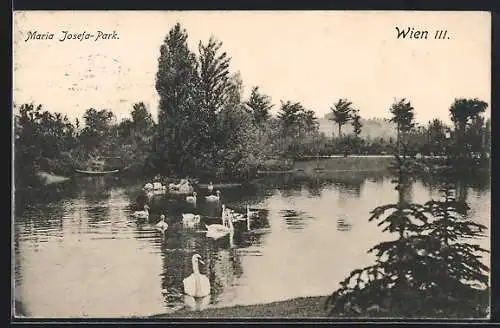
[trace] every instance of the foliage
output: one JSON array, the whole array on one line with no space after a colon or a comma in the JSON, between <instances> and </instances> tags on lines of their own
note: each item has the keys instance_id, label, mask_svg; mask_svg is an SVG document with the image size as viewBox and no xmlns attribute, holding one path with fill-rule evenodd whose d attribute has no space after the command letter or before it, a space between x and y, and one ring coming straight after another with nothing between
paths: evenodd
<instances>
[{"instance_id":1,"label":"foliage","mask_svg":"<svg viewBox=\"0 0 500 328\"><path fill-rule=\"evenodd\" d=\"M196 56L188 49L187 40L187 32L177 23L170 31L160 49L160 56L158 62L158 71L156 77L156 89L159 95L158 132L154 145L155 155L155 164L157 171L165 174L189 171L192 167L193 161L189 154L196 154L200 146L198 142L199 138L208 133L208 122L205 117L205 112L196 105L199 98L198 87L199 82Z\"/></svg>"},{"instance_id":2,"label":"foliage","mask_svg":"<svg viewBox=\"0 0 500 328\"><path fill-rule=\"evenodd\" d=\"M485 102L476 98L472 99L467 99L461 98L459 99L455 99L453 103L450 108L450 115L453 122L459 126L465 126L470 120L475 118L485 111L488 106L489 105Z\"/></svg>"},{"instance_id":3,"label":"foliage","mask_svg":"<svg viewBox=\"0 0 500 328\"><path fill-rule=\"evenodd\" d=\"M105 109L101 110L90 108L85 112L84 117L85 126L80 134L80 140L86 152L97 156L96 150L103 148L103 145L111 146L110 139L112 129L111 125L114 118L113 112Z\"/></svg>"},{"instance_id":4,"label":"foliage","mask_svg":"<svg viewBox=\"0 0 500 328\"><path fill-rule=\"evenodd\" d=\"M339 139L342 136L341 131L342 126L346 124L350 119L351 117L351 113L353 110L351 106L352 106L352 104L349 100L345 99L340 99L330 108L331 110L333 115L332 119L338 126L338 135Z\"/></svg>"},{"instance_id":5,"label":"foliage","mask_svg":"<svg viewBox=\"0 0 500 328\"><path fill-rule=\"evenodd\" d=\"M410 202L404 197L412 176L413 160L407 157L403 146L403 156L395 155L396 181L399 198L397 203L380 206L371 211L369 221L376 220L383 231L390 233L395 239L379 243L367 251L376 255L376 264L364 268L355 270L340 284L340 288L331 295L325 305L331 315L359 316L424 317L485 317L486 304L477 304L476 299L488 284L487 267L481 263L481 253L487 251L467 241L482 236L486 227L463 215L467 208L467 204L456 200L453 194L453 186L448 183L442 187L443 198L439 200L431 200L423 205Z\"/></svg>"},{"instance_id":6,"label":"foliage","mask_svg":"<svg viewBox=\"0 0 500 328\"><path fill-rule=\"evenodd\" d=\"M36 106L33 104L24 104L20 106L18 114L15 117L15 169L16 183L22 185L30 180L34 181L36 172L42 170L60 174L65 173L59 170L56 164L60 161L72 165L71 157L67 154L72 151L77 144L76 139L76 130L73 124L64 116L59 113L52 113L43 109L41 105Z\"/></svg>"},{"instance_id":7,"label":"foliage","mask_svg":"<svg viewBox=\"0 0 500 328\"><path fill-rule=\"evenodd\" d=\"M406 133L411 131L415 124L414 121L414 109L411 105L410 102L403 98L403 99L397 101L391 106L390 111L392 115L391 122L394 122L397 126L398 131L401 133Z\"/></svg>"},{"instance_id":8,"label":"foliage","mask_svg":"<svg viewBox=\"0 0 500 328\"><path fill-rule=\"evenodd\" d=\"M201 105L211 113L214 114L221 111L227 101L228 93L228 89L230 89L231 85L229 80L230 74L229 70L230 60L226 52L219 54L223 42L221 42L212 37L211 37L206 45L199 41L199 57L200 83Z\"/></svg>"},{"instance_id":9,"label":"foliage","mask_svg":"<svg viewBox=\"0 0 500 328\"><path fill-rule=\"evenodd\" d=\"M131 119L124 119L117 127L118 139L120 140L119 147L117 152L120 156L123 163L126 163L127 170L134 174L147 173L151 170L150 164L150 154L152 150L151 146L155 136L156 125L151 114L143 102L140 102L133 105L133 109L131 113Z\"/></svg>"},{"instance_id":10,"label":"foliage","mask_svg":"<svg viewBox=\"0 0 500 328\"><path fill-rule=\"evenodd\" d=\"M485 102L476 98L472 99L466 99L462 98L460 99L455 99L449 110L452 121L455 125L456 139L456 155L463 157L469 155L472 151L473 146L477 152L478 145L482 145L482 139L478 142L473 142L474 146L469 142L471 135L474 135L474 132L467 134L467 129L472 120L474 126L472 129L477 128L479 124L482 129L485 121L481 121L480 115L484 112L489 105Z\"/></svg>"},{"instance_id":11,"label":"foliage","mask_svg":"<svg viewBox=\"0 0 500 328\"><path fill-rule=\"evenodd\" d=\"M264 94L260 93L258 86L254 86L251 91L250 97L246 103L250 110L253 116L255 124L260 126L264 122L268 120L270 116L270 111L273 106L271 103L271 98Z\"/></svg>"},{"instance_id":12,"label":"foliage","mask_svg":"<svg viewBox=\"0 0 500 328\"><path fill-rule=\"evenodd\" d=\"M281 106L277 118L279 122L281 146L290 157L295 157L300 153L301 141L314 135L317 135L318 129L317 119L315 116L314 111L308 110L299 102L294 103L290 101L285 102L281 101Z\"/></svg>"},{"instance_id":13,"label":"foliage","mask_svg":"<svg viewBox=\"0 0 500 328\"><path fill-rule=\"evenodd\" d=\"M438 119L434 119L428 123L428 149L429 153L438 155L445 154L447 150L446 148L447 142L446 133L447 127L442 121Z\"/></svg>"},{"instance_id":14,"label":"foliage","mask_svg":"<svg viewBox=\"0 0 500 328\"><path fill-rule=\"evenodd\" d=\"M361 117L359 114L359 110L355 110L352 115L352 120L353 132L355 135L358 139L362 131L361 129L362 129Z\"/></svg>"}]
</instances>

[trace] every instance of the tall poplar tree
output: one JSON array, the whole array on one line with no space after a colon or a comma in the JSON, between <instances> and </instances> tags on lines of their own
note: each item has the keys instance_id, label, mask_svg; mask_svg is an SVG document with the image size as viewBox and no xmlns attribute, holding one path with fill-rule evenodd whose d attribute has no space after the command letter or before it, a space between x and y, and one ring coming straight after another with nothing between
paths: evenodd
<instances>
[{"instance_id":1,"label":"tall poplar tree","mask_svg":"<svg viewBox=\"0 0 500 328\"><path fill-rule=\"evenodd\" d=\"M156 77L156 89L159 95L158 129L157 138L155 142L155 159L157 171L164 173L174 173L181 174L188 173L195 166L193 155L199 147L197 122L197 102L199 101L197 65L196 56L188 48L187 40L188 36L186 31L178 22L169 32L160 48L160 56L158 62L158 71Z\"/></svg>"}]
</instances>

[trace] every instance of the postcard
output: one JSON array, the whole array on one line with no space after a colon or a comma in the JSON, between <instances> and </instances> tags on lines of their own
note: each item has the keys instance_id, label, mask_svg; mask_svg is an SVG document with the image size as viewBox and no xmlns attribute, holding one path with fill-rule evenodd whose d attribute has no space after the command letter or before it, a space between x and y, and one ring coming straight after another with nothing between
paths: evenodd
<instances>
[{"instance_id":1,"label":"postcard","mask_svg":"<svg viewBox=\"0 0 500 328\"><path fill-rule=\"evenodd\" d=\"M137 318L309 318L362 320L367 318L482 319L490 316L491 16L489 12L389 11L14 11L13 16L13 119L12 314L14 319Z\"/></svg>"}]
</instances>

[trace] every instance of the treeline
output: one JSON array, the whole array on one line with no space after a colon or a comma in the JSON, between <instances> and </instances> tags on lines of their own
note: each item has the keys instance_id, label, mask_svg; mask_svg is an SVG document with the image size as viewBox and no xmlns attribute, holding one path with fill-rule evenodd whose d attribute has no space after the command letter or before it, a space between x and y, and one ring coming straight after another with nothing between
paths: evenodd
<instances>
[{"instance_id":1,"label":"treeline","mask_svg":"<svg viewBox=\"0 0 500 328\"><path fill-rule=\"evenodd\" d=\"M251 176L259 169L279 169L291 162L285 160L308 156L339 154L381 154L393 152L399 140L385 139L366 140L360 137L363 126L360 111L347 99L340 99L331 106L332 121L338 128L338 136L320 134L318 120L314 111L293 100L281 101L276 116L270 113L274 106L270 97L254 86L247 100L243 98L243 82L239 73L231 71L231 58L222 48L222 43L213 37L203 44L200 40L196 54L188 48L188 33L177 23L169 32L161 46L155 87L160 97L157 124L143 102L134 103L130 117L118 123L111 109L87 109L82 121L72 122L62 114L54 113L32 104L21 104L15 119L16 133L16 177L32 177L36 171L44 170L58 174L69 174L76 167L83 167L96 158L116 159L114 165L134 174L148 174L214 176L224 179L237 179ZM450 128L437 119L424 126L411 125L403 131L412 152L428 155L439 155L452 151L461 156L490 152L490 122L482 116L487 107L486 103L477 99L456 99L449 109L454 126ZM395 102L389 111L401 114L391 121L401 130L405 115L413 114L413 108L409 101L403 99ZM353 126L352 133L342 135L342 129L348 124Z\"/></svg>"},{"instance_id":2,"label":"treeline","mask_svg":"<svg viewBox=\"0 0 500 328\"><path fill-rule=\"evenodd\" d=\"M109 109L97 110L92 108L85 111L82 124L78 118L73 123L67 117L59 113L51 113L40 105L24 104L19 107L15 116L15 173L16 185L20 186L31 185L36 182L36 174L41 171L66 176L71 175L75 168L87 168L96 160L105 158L110 165L138 173L145 170L150 155L151 145L156 127L151 115L143 103L138 103L133 106L130 118L117 123L115 115Z\"/></svg>"}]
</instances>

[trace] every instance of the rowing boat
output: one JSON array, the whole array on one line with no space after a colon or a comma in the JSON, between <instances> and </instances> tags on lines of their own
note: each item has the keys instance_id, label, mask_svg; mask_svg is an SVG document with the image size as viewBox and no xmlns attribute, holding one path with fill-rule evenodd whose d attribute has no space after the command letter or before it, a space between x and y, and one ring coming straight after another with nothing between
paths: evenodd
<instances>
[{"instance_id":1,"label":"rowing boat","mask_svg":"<svg viewBox=\"0 0 500 328\"><path fill-rule=\"evenodd\" d=\"M95 171L83 170L75 169L76 172L82 174L96 176L111 174L118 173L120 170L115 169L117 170L99 171Z\"/></svg>"}]
</instances>

